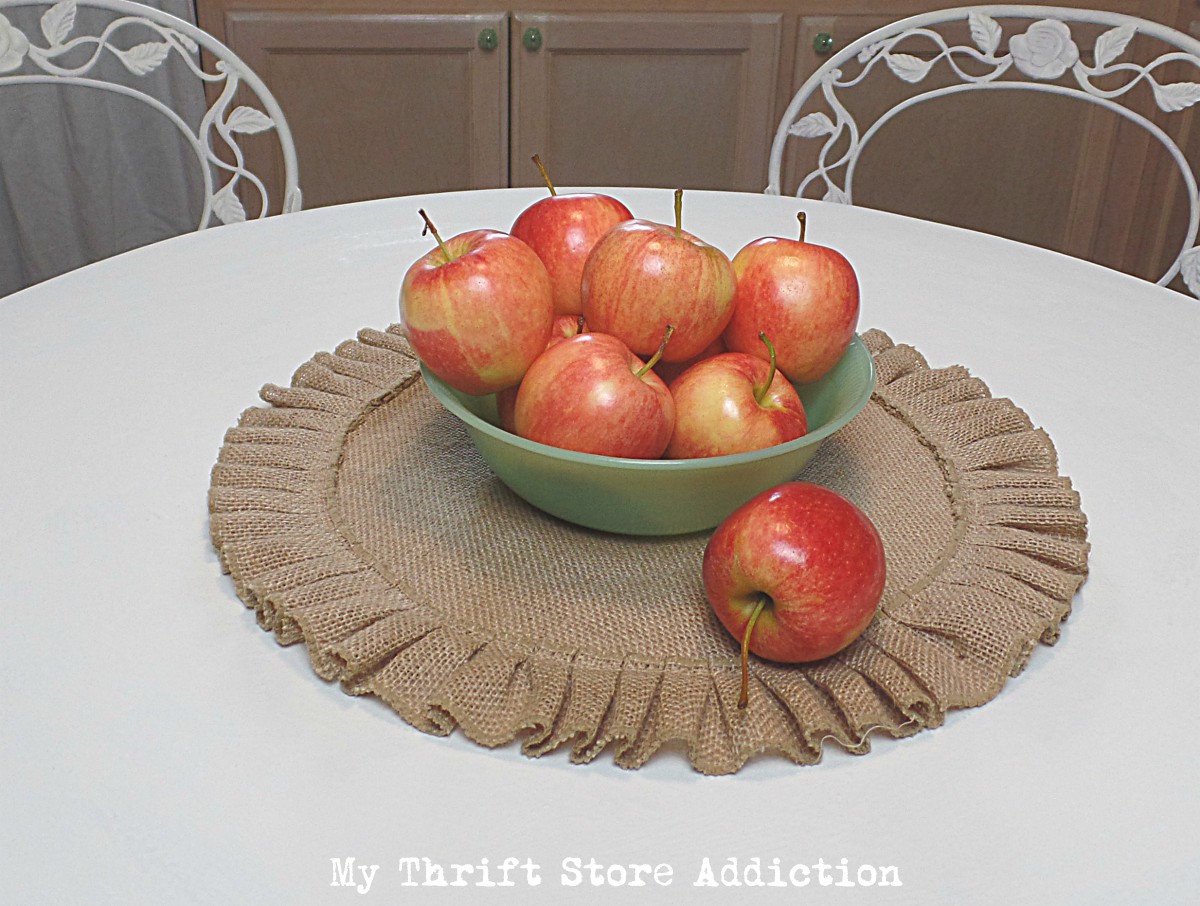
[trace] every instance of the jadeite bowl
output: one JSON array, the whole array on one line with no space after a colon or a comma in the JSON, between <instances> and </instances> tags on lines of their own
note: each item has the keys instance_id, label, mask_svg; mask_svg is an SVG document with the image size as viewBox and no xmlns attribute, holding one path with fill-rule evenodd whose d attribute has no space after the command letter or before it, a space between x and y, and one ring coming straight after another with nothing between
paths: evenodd
<instances>
[{"instance_id":1,"label":"jadeite bowl","mask_svg":"<svg viewBox=\"0 0 1200 906\"><path fill-rule=\"evenodd\" d=\"M434 397L463 422L478 451L498 477L518 495L541 510L571 523L612 533L657 536L690 533L713 528L740 505L761 491L795 478L829 436L849 422L867 405L875 385L875 362L857 335L835 367L816 383L796 385L806 411L810 430L804 437L765 449L741 454L689 460L646 460L619 458L564 450L525 439L499 427L494 395L473 396L456 391L422 365L423 376Z\"/></svg>"}]
</instances>

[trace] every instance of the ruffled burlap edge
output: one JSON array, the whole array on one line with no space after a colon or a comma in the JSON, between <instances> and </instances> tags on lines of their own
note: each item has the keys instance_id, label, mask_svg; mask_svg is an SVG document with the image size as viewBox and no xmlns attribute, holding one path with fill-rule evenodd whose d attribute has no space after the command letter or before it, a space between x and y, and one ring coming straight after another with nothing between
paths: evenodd
<instances>
[{"instance_id":1,"label":"ruffled burlap edge","mask_svg":"<svg viewBox=\"0 0 1200 906\"><path fill-rule=\"evenodd\" d=\"M868 752L870 732L902 737L942 724L947 710L985 704L1022 668L1038 643L1053 644L1087 571L1086 521L1069 480L1059 475L1051 439L1008 400L992 398L984 384L959 365L931 370L917 351L873 330L863 335L879 371L874 401L914 428L941 465L955 519L951 542L923 582L887 599L869 631L847 651L815 666L755 671L751 707L738 711L739 671L734 659L706 663L641 660L548 650L447 623L430 604L411 600L391 584L340 528L336 485L344 441L368 414L420 379L416 360L397 327L367 331L299 367L289 388L267 385L260 395L269 406L248 409L228 432L213 471L209 502L213 543L242 600L282 645L305 642L315 673L352 694L375 694L418 730L444 736L457 727L478 744L495 747L522 737L522 750L533 757L569 744L573 762L590 762L611 744L616 764L636 769L667 743L683 743L696 770L711 774L733 773L756 754L776 753L802 765L819 762L827 738L856 754Z\"/></svg>"}]
</instances>

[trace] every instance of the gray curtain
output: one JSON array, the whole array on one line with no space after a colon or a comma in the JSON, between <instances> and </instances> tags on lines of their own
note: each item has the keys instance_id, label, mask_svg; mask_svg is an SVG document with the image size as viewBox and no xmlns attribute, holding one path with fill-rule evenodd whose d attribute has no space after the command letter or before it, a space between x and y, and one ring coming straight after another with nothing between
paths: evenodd
<instances>
[{"instance_id":1,"label":"gray curtain","mask_svg":"<svg viewBox=\"0 0 1200 906\"><path fill-rule=\"evenodd\" d=\"M158 112L133 99L91 88L66 85L11 85L0 87L0 296L108 256L195 229L201 213L202 182L197 158L173 124ZM173 53L163 65L143 76L135 76L108 53L92 74L139 87L174 109L191 126L199 122L206 108L202 84ZM0 12L35 45L45 46L39 19L47 7L0 8ZM71 36L98 33L113 15L106 11L80 9ZM145 3L195 23L192 0L149 0ZM120 32L116 42L125 48L156 37L140 28ZM87 53L61 62L80 66ZM15 74L36 71L27 61Z\"/></svg>"}]
</instances>

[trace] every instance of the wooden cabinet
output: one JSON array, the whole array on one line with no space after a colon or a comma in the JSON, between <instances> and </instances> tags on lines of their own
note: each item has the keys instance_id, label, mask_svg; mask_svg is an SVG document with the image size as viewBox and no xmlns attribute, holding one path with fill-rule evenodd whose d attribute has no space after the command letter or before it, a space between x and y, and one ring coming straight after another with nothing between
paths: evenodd
<instances>
[{"instance_id":1,"label":"wooden cabinet","mask_svg":"<svg viewBox=\"0 0 1200 906\"><path fill-rule=\"evenodd\" d=\"M267 83L283 108L296 143L305 207L414 193L506 185L508 173L508 87L507 16L502 13L417 15L383 12L323 12L300 6L295 9L229 9L221 21L225 40ZM480 35L493 35L495 40L481 42Z\"/></svg>"},{"instance_id":2,"label":"wooden cabinet","mask_svg":"<svg viewBox=\"0 0 1200 906\"><path fill-rule=\"evenodd\" d=\"M285 111L297 145L305 207L411 193L541 183L531 155L540 153L558 184L675 186L761 190L777 115L779 55L782 16L778 13L524 12L408 13L403 4L351 11L321 0L290 4L229 1L199 3L199 23L229 44L267 83Z\"/></svg>"},{"instance_id":3,"label":"wooden cabinet","mask_svg":"<svg viewBox=\"0 0 1200 906\"><path fill-rule=\"evenodd\" d=\"M557 181L578 185L623 185L760 190L766 185L766 163L777 119L775 109L782 16L777 13L517 13L511 19L512 97L510 182L514 185L541 184L530 158L536 152L550 165Z\"/></svg>"},{"instance_id":4,"label":"wooden cabinet","mask_svg":"<svg viewBox=\"0 0 1200 906\"><path fill-rule=\"evenodd\" d=\"M539 183L531 155L540 153L558 185L647 185L760 191L766 186L770 140L794 92L826 58L820 36L829 35L834 49L883 24L946 4L934 0L656 0L542 0L530 9L461 0L353 0L197 0L198 22L241 55L277 94L296 138L305 207L401 194ZM990 91L914 107L880 131L865 154L855 182L855 203L998 233L1156 279L1178 250L1185 227L1176 168L1156 144L1110 112L1050 96ZM1198 0L1064 0L1067 4L1127 12L1187 29L1200 19ZM785 192L812 166L817 145L792 141L785 162ZM1200 147L1200 136L1188 115L1165 126ZM865 106L886 104L900 85L883 79ZM1088 54L1091 37L1080 28L1079 45Z\"/></svg>"}]
</instances>

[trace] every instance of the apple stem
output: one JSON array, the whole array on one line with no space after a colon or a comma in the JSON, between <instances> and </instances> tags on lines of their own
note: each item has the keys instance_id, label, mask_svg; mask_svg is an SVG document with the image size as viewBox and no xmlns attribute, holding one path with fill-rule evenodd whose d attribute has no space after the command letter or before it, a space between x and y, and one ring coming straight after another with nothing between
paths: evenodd
<instances>
[{"instance_id":1,"label":"apple stem","mask_svg":"<svg viewBox=\"0 0 1200 906\"><path fill-rule=\"evenodd\" d=\"M759 332L759 339L767 346L769 353L769 369L767 377L763 384L755 386L754 391L754 396L756 403L761 404L769 391L774 379L776 372L776 352L772 342L770 341L765 332Z\"/></svg>"},{"instance_id":2,"label":"apple stem","mask_svg":"<svg viewBox=\"0 0 1200 906\"><path fill-rule=\"evenodd\" d=\"M748 621L742 638L741 655L742 678L740 694L738 704L738 709L744 709L748 706L749 688L749 644L751 635L758 619L770 599L764 593L760 598Z\"/></svg>"},{"instance_id":3,"label":"apple stem","mask_svg":"<svg viewBox=\"0 0 1200 906\"><path fill-rule=\"evenodd\" d=\"M452 256L445 245L436 228L424 209L419 209L420 216L424 219L426 226L424 232L430 232L435 238L441 250L445 256L448 262L454 260L454 256Z\"/></svg>"},{"instance_id":4,"label":"apple stem","mask_svg":"<svg viewBox=\"0 0 1200 906\"><path fill-rule=\"evenodd\" d=\"M581 313L577 318L576 325L578 334L583 334L586 330L586 321L584 316Z\"/></svg>"},{"instance_id":5,"label":"apple stem","mask_svg":"<svg viewBox=\"0 0 1200 906\"><path fill-rule=\"evenodd\" d=\"M673 325L667 325L665 329L663 338L658 349L650 359L635 373L637 377L641 378L658 363L662 356L669 340L675 329Z\"/></svg>"},{"instance_id":6,"label":"apple stem","mask_svg":"<svg viewBox=\"0 0 1200 906\"><path fill-rule=\"evenodd\" d=\"M674 195L674 207L675 219L676 237L679 238L682 233L682 208L683 188L676 188Z\"/></svg>"},{"instance_id":7,"label":"apple stem","mask_svg":"<svg viewBox=\"0 0 1200 906\"><path fill-rule=\"evenodd\" d=\"M797 218L799 222L800 229L799 230L799 242L805 242L806 224L806 213L802 211L797 213Z\"/></svg>"},{"instance_id":8,"label":"apple stem","mask_svg":"<svg viewBox=\"0 0 1200 906\"><path fill-rule=\"evenodd\" d=\"M549 176L547 169L541 160L540 155L535 153L532 157L533 162L537 167L544 181L552 196L556 196L557 192Z\"/></svg>"}]
</instances>

